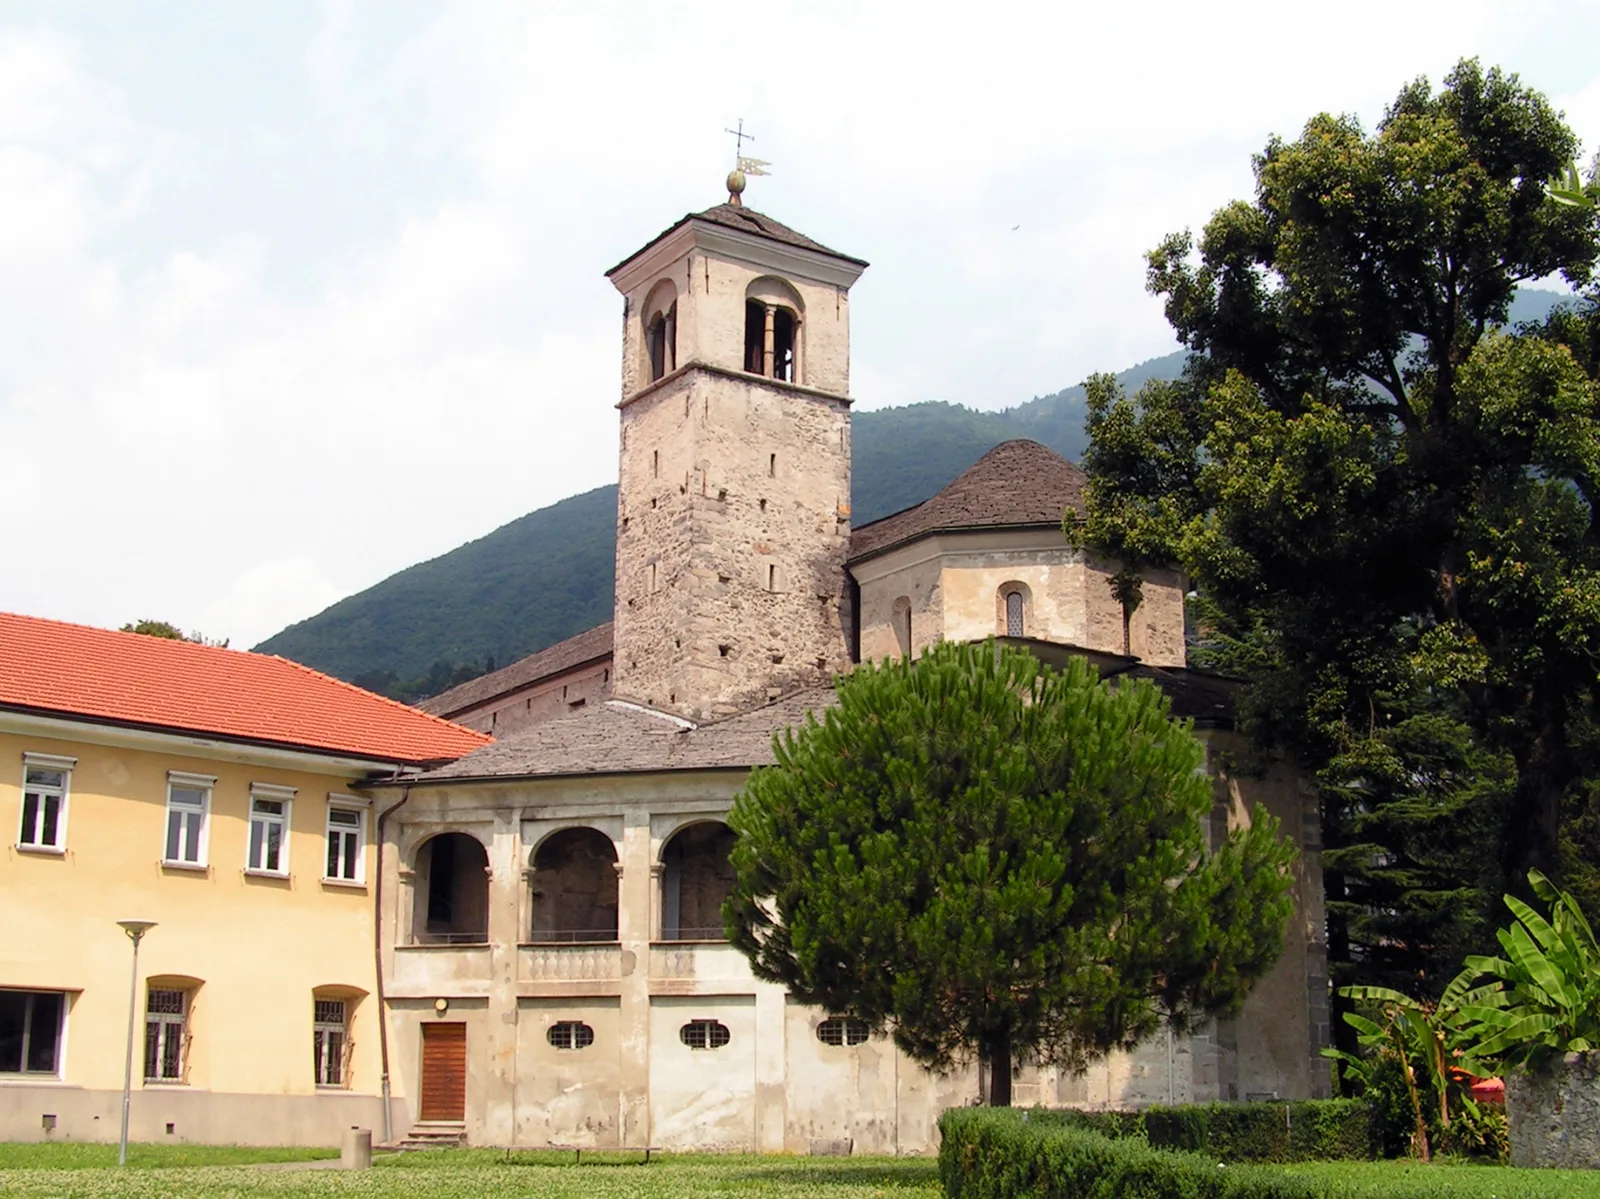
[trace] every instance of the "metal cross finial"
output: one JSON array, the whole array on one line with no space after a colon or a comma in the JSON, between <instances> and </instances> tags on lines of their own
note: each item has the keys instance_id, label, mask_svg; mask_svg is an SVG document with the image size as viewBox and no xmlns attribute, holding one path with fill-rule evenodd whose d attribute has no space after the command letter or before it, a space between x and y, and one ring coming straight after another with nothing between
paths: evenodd
<instances>
[{"instance_id":1,"label":"metal cross finial","mask_svg":"<svg viewBox=\"0 0 1600 1199\"><path fill-rule=\"evenodd\" d=\"M725 132L734 135L736 139L736 160L742 157L742 141L747 140L755 141L754 136L743 133L743 120L741 116L736 129L725 128Z\"/></svg>"}]
</instances>

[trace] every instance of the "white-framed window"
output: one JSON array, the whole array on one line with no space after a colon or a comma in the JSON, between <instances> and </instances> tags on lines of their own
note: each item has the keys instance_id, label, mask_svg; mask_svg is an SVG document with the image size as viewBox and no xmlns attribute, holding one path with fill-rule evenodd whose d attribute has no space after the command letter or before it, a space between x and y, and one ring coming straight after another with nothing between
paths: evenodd
<instances>
[{"instance_id":1,"label":"white-framed window","mask_svg":"<svg viewBox=\"0 0 1600 1199\"><path fill-rule=\"evenodd\" d=\"M183 990L151 987L147 991L145 1049L145 1082L164 1083L180 1083L184 1081L188 1044L189 993Z\"/></svg>"},{"instance_id":2,"label":"white-framed window","mask_svg":"<svg viewBox=\"0 0 1600 1199\"><path fill-rule=\"evenodd\" d=\"M325 878L332 881L358 883L364 882L365 810L330 802L327 815Z\"/></svg>"},{"instance_id":3,"label":"white-framed window","mask_svg":"<svg viewBox=\"0 0 1600 1199\"><path fill-rule=\"evenodd\" d=\"M208 817L215 777L170 771L167 812L167 823L163 857L163 862L171 865L203 867L207 864Z\"/></svg>"},{"instance_id":4,"label":"white-framed window","mask_svg":"<svg viewBox=\"0 0 1600 1199\"><path fill-rule=\"evenodd\" d=\"M291 806L295 788L253 782L250 797L250 826L246 868L252 872L287 876L289 869L289 830Z\"/></svg>"},{"instance_id":5,"label":"white-framed window","mask_svg":"<svg viewBox=\"0 0 1600 1199\"><path fill-rule=\"evenodd\" d=\"M60 1051L66 1008L66 996L63 992L8 990L0 990L0 1074L58 1075Z\"/></svg>"},{"instance_id":6,"label":"white-framed window","mask_svg":"<svg viewBox=\"0 0 1600 1199\"><path fill-rule=\"evenodd\" d=\"M18 842L19 848L60 853L65 850L67 813L71 774L76 758L32 753L23 753L23 783Z\"/></svg>"},{"instance_id":7,"label":"white-framed window","mask_svg":"<svg viewBox=\"0 0 1600 1199\"><path fill-rule=\"evenodd\" d=\"M314 998L313 1029L315 1082L318 1087L343 1088L347 1086L347 1056L350 1043L348 1035L348 1002L342 999Z\"/></svg>"}]
</instances>

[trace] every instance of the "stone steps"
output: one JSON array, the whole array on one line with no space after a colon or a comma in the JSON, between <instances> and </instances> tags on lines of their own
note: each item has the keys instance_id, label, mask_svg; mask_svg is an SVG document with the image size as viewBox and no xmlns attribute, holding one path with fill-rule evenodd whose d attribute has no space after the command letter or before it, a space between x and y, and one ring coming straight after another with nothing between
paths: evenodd
<instances>
[{"instance_id":1,"label":"stone steps","mask_svg":"<svg viewBox=\"0 0 1600 1199\"><path fill-rule=\"evenodd\" d=\"M398 1151L411 1151L458 1148L466 1146L466 1135L464 1127L458 1124L432 1124L420 1123L415 1125L393 1145L381 1147Z\"/></svg>"}]
</instances>

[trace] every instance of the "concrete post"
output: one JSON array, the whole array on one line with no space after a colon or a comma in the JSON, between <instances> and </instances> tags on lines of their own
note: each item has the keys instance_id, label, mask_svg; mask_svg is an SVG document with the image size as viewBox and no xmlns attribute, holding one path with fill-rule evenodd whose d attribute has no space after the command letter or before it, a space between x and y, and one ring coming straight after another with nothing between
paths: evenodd
<instances>
[{"instance_id":1,"label":"concrete post","mask_svg":"<svg viewBox=\"0 0 1600 1199\"><path fill-rule=\"evenodd\" d=\"M516 978L518 947L523 932L518 928L523 882L519 864L520 822L516 811L498 811L490 851L488 934L492 957L492 981L482 1045L485 1055L482 1079L482 1135L489 1144L510 1145L515 1137L517 1058L517 1029Z\"/></svg>"},{"instance_id":2,"label":"concrete post","mask_svg":"<svg viewBox=\"0 0 1600 1199\"><path fill-rule=\"evenodd\" d=\"M658 877L653 869L653 848L648 812L634 808L626 813L620 862L619 933L622 954L620 1012L623 1039L619 1051L621 1079L619 1136L622 1144L648 1145L651 1131L649 1094L650 944L654 934L654 905L652 892Z\"/></svg>"},{"instance_id":3,"label":"concrete post","mask_svg":"<svg viewBox=\"0 0 1600 1199\"><path fill-rule=\"evenodd\" d=\"M340 1156L340 1168L345 1170L366 1169L372 1165L372 1135L370 1130L358 1128L350 1128L343 1131Z\"/></svg>"}]
</instances>

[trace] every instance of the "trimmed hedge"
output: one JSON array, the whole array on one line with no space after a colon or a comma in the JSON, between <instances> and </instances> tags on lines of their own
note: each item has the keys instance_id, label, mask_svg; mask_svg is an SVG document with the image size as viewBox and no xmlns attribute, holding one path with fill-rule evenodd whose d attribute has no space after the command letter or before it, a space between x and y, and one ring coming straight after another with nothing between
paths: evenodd
<instances>
[{"instance_id":1,"label":"trimmed hedge","mask_svg":"<svg viewBox=\"0 0 1600 1199\"><path fill-rule=\"evenodd\" d=\"M1140 1137L1156 1148L1198 1152L1229 1162L1283 1163L1314 1160L1369 1160L1379 1156L1368 1107L1357 1100L1315 1100L1287 1102L1218 1103L1151 1107L1141 1112L1032 1109L1028 1113L1029 1122L1086 1129L1114 1139Z\"/></svg>"},{"instance_id":2,"label":"trimmed hedge","mask_svg":"<svg viewBox=\"0 0 1600 1199\"><path fill-rule=\"evenodd\" d=\"M1144 1112L1144 1129L1152 1146L1202 1152L1222 1160L1281 1163L1314 1160L1365 1160L1379 1156L1373 1141L1371 1116L1365 1104L1355 1100L1317 1100L1290 1102L1220 1103L1153 1107Z\"/></svg>"},{"instance_id":3,"label":"trimmed hedge","mask_svg":"<svg viewBox=\"0 0 1600 1199\"><path fill-rule=\"evenodd\" d=\"M940 1176L948 1199L1313 1199L1317 1192L1305 1182L1271 1174L1259 1167L1231 1170L1199 1155L1156 1149L1134 1136L1116 1140L1060 1120L1032 1120L1029 1113L1006 1109L948 1109L941 1118Z\"/></svg>"}]
</instances>

